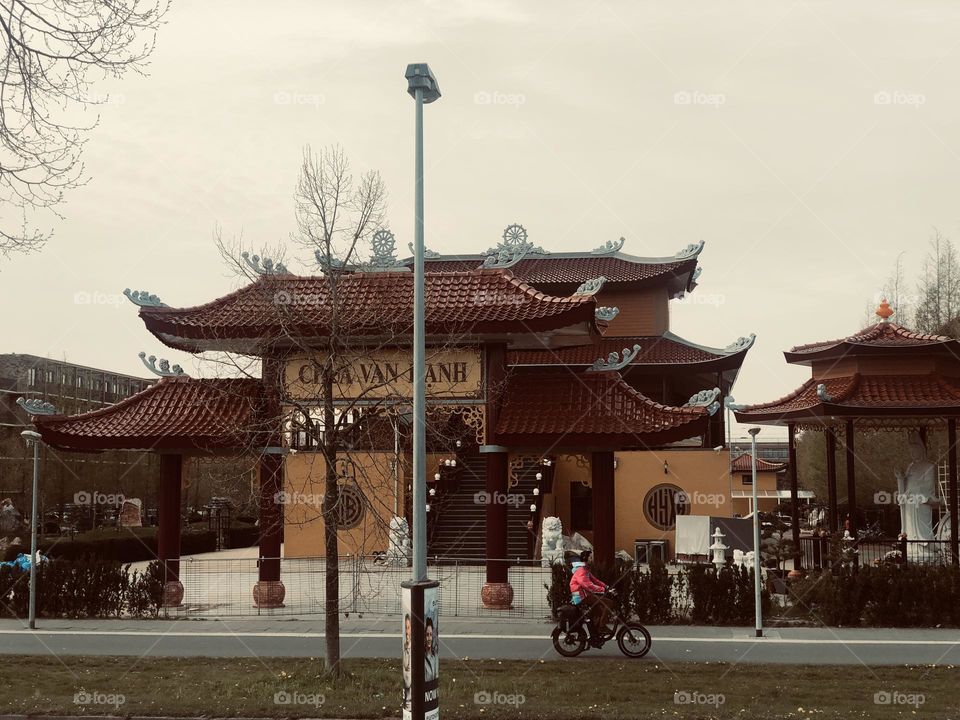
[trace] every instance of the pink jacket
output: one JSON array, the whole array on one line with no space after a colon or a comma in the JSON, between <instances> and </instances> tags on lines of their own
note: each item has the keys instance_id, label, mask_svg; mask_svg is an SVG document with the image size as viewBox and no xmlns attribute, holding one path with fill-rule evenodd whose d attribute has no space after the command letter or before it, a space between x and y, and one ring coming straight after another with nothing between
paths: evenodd
<instances>
[{"instance_id":1,"label":"pink jacket","mask_svg":"<svg viewBox=\"0 0 960 720\"><path fill-rule=\"evenodd\" d=\"M587 593L600 593L605 591L607 587L604 583L596 578L590 573L585 564L578 562L574 564L574 571L569 585L572 596L572 603L576 605L581 602Z\"/></svg>"}]
</instances>

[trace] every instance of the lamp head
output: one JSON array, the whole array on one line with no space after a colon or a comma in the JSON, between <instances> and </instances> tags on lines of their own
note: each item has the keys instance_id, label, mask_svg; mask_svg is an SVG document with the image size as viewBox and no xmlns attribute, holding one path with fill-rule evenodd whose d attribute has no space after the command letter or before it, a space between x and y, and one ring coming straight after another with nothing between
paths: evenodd
<instances>
[{"instance_id":1,"label":"lamp head","mask_svg":"<svg viewBox=\"0 0 960 720\"><path fill-rule=\"evenodd\" d=\"M761 428L757 427L753 427L748 430L749 435L754 436L754 437L759 434Z\"/></svg>"},{"instance_id":2,"label":"lamp head","mask_svg":"<svg viewBox=\"0 0 960 720\"><path fill-rule=\"evenodd\" d=\"M40 434L35 431L28 430L21 432L21 436L28 444L39 443L42 438Z\"/></svg>"},{"instance_id":3,"label":"lamp head","mask_svg":"<svg viewBox=\"0 0 960 720\"><path fill-rule=\"evenodd\" d=\"M416 63L407 65L405 76L408 81L408 92L412 97L416 97L416 90L421 88L423 95L423 102L426 104L431 103L440 98L441 95L437 81L426 63Z\"/></svg>"}]
</instances>

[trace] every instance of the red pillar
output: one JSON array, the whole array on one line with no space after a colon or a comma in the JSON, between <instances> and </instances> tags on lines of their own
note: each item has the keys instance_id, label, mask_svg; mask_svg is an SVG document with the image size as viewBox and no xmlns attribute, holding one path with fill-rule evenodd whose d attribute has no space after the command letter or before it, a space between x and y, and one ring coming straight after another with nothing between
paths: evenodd
<instances>
[{"instance_id":1,"label":"red pillar","mask_svg":"<svg viewBox=\"0 0 960 720\"><path fill-rule=\"evenodd\" d=\"M600 451L591 453L592 502L594 561L602 563L612 562L615 554L615 485L614 476L614 453L610 451Z\"/></svg>"},{"instance_id":2,"label":"red pillar","mask_svg":"<svg viewBox=\"0 0 960 720\"><path fill-rule=\"evenodd\" d=\"M505 448L497 446L486 446L480 449L486 456L486 552L486 581L481 590L481 597L484 607L492 609L508 609L512 607L513 589L508 580L507 543L507 508L506 497L509 490L509 478L508 454Z\"/></svg>"},{"instance_id":3,"label":"red pillar","mask_svg":"<svg viewBox=\"0 0 960 720\"><path fill-rule=\"evenodd\" d=\"M796 426L791 422L788 426L788 447L789 477L791 505L792 540L794 547L794 567L790 574L794 577L802 576L802 556L800 544L799 511L798 482L798 474L796 452Z\"/></svg>"},{"instance_id":4,"label":"red pillar","mask_svg":"<svg viewBox=\"0 0 960 720\"><path fill-rule=\"evenodd\" d=\"M854 425L852 420L847 420L845 428L845 451L848 504L848 512L850 524L850 535L856 539L857 513L856 486L855 481L855 450Z\"/></svg>"},{"instance_id":5,"label":"red pillar","mask_svg":"<svg viewBox=\"0 0 960 720\"><path fill-rule=\"evenodd\" d=\"M286 589L280 579L280 562L283 521L281 495L283 487L283 452L281 448L266 448L261 456L259 469L260 478L259 517L260 524L259 567L258 581L253 588L254 605L259 608L275 608L282 607Z\"/></svg>"},{"instance_id":6,"label":"red pillar","mask_svg":"<svg viewBox=\"0 0 960 720\"><path fill-rule=\"evenodd\" d=\"M158 517L159 524L158 537L158 558L162 565L164 572L163 607L179 607L182 602L184 589L179 577L181 516L181 496L183 459L181 454L160 454L160 471Z\"/></svg>"},{"instance_id":7,"label":"red pillar","mask_svg":"<svg viewBox=\"0 0 960 720\"><path fill-rule=\"evenodd\" d=\"M837 531L840 527L838 515L836 462L836 433L833 427L827 427L826 432L826 460L828 507L828 530L832 533Z\"/></svg>"},{"instance_id":8,"label":"red pillar","mask_svg":"<svg viewBox=\"0 0 960 720\"><path fill-rule=\"evenodd\" d=\"M950 524L950 544L952 561L954 565L960 565L960 542L958 536L958 509L960 509L960 502L958 502L958 474L956 418L948 418L948 481Z\"/></svg>"}]
</instances>

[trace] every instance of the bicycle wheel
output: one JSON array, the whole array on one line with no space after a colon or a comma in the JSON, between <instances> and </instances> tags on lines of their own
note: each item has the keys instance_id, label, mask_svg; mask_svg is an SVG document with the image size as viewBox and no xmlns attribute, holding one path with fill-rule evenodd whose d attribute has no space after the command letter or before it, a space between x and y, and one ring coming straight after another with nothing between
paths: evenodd
<instances>
[{"instance_id":1,"label":"bicycle wheel","mask_svg":"<svg viewBox=\"0 0 960 720\"><path fill-rule=\"evenodd\" d=\"M624 625L617 634L617 643L622 653L627 656L633 658L640 658L646 655L649 651L652 644L652 640L650 635L646 628L639 623L635 622L631 622Z\"/></svg>"},{"instance_id":2,"label":"bicycle wheel","mask_svg":"<svg viewBox=\"0 0 960 720\"><path fill-rule=\"evenodd\" d=\"M560 627L556 627L551 636L555 650L561 655L565 657L575 657L585 650L587 640L585 635L581 630L571 631L564 631Z\"/></svg>"}]
</instances>

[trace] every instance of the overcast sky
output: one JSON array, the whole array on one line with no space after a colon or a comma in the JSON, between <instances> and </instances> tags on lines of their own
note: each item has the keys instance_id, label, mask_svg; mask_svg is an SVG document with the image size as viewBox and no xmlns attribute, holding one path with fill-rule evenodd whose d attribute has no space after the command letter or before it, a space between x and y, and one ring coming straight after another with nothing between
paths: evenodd
<instances>
[{"instance_id":1,"label":"overcast sky","mask_svg":"<svg viewBox=\"0 0 960 720\"><path fill-rule=\"evenodd\" d=\"M136 353L142 349L193 368L192 358L163 347L144 330L122 288L148 289L173 306L190 306L218 297L236 286L212 243L215 227L255 249L287 239L294 228L292 195L303 145L342 144L357 170L379 169L390 192L388 217L402 249L413 238L413 106L402 74L408 62L430 62L444 97L426 108L426 244L439 252L478 252L497 242L506 224L523 223L534 243L555 251L587 250L624 235L628 253L663 257L703 238L701 285L687 303L672 303L672 330L696 342L721 347L752 331L758 336L733 394L740 403L776 399L799 385L808 371L786 366L780 352L795 344L842 336L859 329L902 250L908 275L919 274L932 227L958 238L960 4L953 2L510 2L470 0L432 2L180 0L171 8L147 77L131 76L97 89L110 96L86 148L89 184L70 194L54 238L41 253L0 264L6 351L38 354L143 375ZM294 271L312 271L304 256L289 263Z\"/></svg>"}]
</instances>

